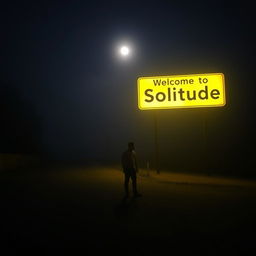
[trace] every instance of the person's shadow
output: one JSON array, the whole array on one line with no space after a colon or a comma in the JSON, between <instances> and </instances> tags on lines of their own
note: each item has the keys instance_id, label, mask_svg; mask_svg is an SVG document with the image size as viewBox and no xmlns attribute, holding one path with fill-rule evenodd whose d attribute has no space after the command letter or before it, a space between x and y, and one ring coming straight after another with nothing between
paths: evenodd
<instances>
[{"instance_id":1,"label":"person's shadow","mask_svg":"<svg viewBox=\"0 0 256 256\"><path fill-rule=\"evenodd\" d=\"M119 218L130 215L135 211L138 209L137 198L135 197L126 197L126 196L121 199L121 201L116 205L115 205L114 209L114 213L116 218Z\"/></svg>"}]
</instances>

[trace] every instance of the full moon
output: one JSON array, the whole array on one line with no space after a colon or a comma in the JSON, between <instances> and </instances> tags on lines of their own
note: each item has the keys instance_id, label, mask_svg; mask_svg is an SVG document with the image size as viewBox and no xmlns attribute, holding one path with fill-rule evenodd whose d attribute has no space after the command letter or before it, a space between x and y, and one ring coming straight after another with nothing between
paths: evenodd
<instances>
[{"instance_id":1,"label":"full moon","mask_svg":"<svg viewBox=\"0 0 256 256\"><path fill-rule=\"evenodd\" d=\"M122 56L127 56L128 55L130 51L128 47L127 46L123 46L120 48L120 52Z\"/></svg>"}]
</instances>

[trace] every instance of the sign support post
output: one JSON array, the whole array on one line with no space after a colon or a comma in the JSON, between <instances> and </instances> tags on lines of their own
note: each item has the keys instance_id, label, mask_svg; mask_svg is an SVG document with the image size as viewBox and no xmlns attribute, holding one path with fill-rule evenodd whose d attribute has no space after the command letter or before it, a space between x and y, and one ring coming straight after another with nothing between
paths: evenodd
<instances>
[{"instance_id":1,"label":"sign support post","mask_svg":"<svg viewBox=\"0 0 256 256\"><path fill-rule=\"evenodd\" d=\"M204 150L205 166L206 170L205 170L208 175L210 175L208 157L208 126L207 113L205 110L204 115L205 113L204 120Z\"/></svg>"},{"instance_id":2,"label":"sign support post","mask_svg":"<svg viewBox=\"0 0 256 256\"><path fill-rule=\"evenodd\" d=\"M157 174L160 174L159 167L159 152L158 135L158 120L157 111L154 111L154 131L155 147L155 166Z\"/></svg>"}]
</instances>

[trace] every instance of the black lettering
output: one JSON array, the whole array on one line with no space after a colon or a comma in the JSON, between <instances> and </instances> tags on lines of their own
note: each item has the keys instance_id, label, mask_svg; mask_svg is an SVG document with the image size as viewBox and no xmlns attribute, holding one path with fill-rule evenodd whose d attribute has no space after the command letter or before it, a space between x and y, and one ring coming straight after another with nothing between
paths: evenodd
<instances>
[{"instance_id":1,"label":"black lettering","mask_svg":"<svg viewBox=\"0 0 256 256\"><path fill-rule=\"evenodd\" d=\"M155 86L159 85L160 87L161 83L161 79L159 80L153 80L153 82Z\"/></svg>"},{"instance_id":2,"label":"black lettering","mask_svg":"<svg viewBox=\"0 0 256 256\"><path fill-rule=\"evenodd\" d=\"M188 80L186 79L181 79L180 82L180 84L188 84Z\"/></svg>"},{"instance_id":3,"label":"black lettering","mask_svg":"<svg viewBox=\"0 0 256 256\"><path fill-rule=\"evenodd\" d=\"M205 77L203 80L203 83L207 83L208 81L207 77L206 79Z\"/></svg>"},{"instance_id":4,"label":"black lettering","mask_svg":"<svg viewBox=\"0 0 256 256\"><path fill-rule=\"evenodd\" d=\"M162 92L160 92L156 94L156 97L157 101L161 102L165 100L166 99L166 95Z\"/></svg>"},{"instance_id":5,"label":"black lettering","mask_svg":"<svg viewBox=\"0 0 256 256\"><path fill-rule=\"evenodd\" d=\"M213 99L218 99L220 94L219 90L215 89L213 89L210 94Z\"/></svg>"},{"instance_id":6,"label":"black lettering","mask_svg":"<svg viewBox=\"0 0 256 256\"><path fill-rule=\"evenodd\" d=\"M153 96L147 92L153 92L153 90L152 89L148 89L145 91L145 95L151 99L145 99L146 102L152 102L154 100L154 96Z\"/></svg>"},{"instance_id":7,"label":"black lettering","mask_svg":"<svg viewBox=\"0 0 256 256\"><path fill-rule=\"evenodd\" d=\"M180 99L183 101L185 101L185 97L184 99L183 95L185 91L181 88L180 89L178 92L180 95Z\"/></svg>"},{"instance_id":8,"label":"black lettering","mask_svg":"<svg viewBox=\"0 0 256 256\"><path fill-rule=\"evenodd\" d=\"M194 82L193 78L192 80L191 78L189 81L189 84L193 84Z\"/></svg>"},{"instance_id":9,"label":"black lettering","mask_svg":"<svg viewBox=\"0 0 256 256\"><path fill-rule=\"evenodd\" d=\"M173 100L176 101L176 90L175 92L176 88L174 86L173 91Z\"/></svg>"},{"instance_id":10,"label":"black lettering","mask_svg":"<svg viewBox=\"0 0 256 256\"><path fill-rule=\"evenodd\" d=\"M171 88L168 88L168 101L171 101Z\"/></svg>"},{"instance_id":11,"label":"black lettering","mask_svg":"<svg viewBox=\"0 0 256 256\"><path fill-rule=\"evenodd\" d=\"M190 91L187 91L187 96L188 100L196 100L196 92L197 91L193 90L193 95L191 98L190 94Z\"/></svg>"},{"instance_id":12,"label":"black lettering","mask_svg":"<svg viewBox=\"0 0 256 256\"><path fill-rule=\"evenodd\" d=\"M203 100L206 99L208 99L208 86L205 86L205 90L200 90L198 94L199 98ZM201 95L204 94L204 97Z\"/></svg>"},{"instance_id":13,"label":"black lettering","mask_svg":"<svg viewBox=\"0 0 256 256\"><path fill-rule=\"evenodd\" d=\"M165 86L166 85L166 81L164 81L166 80L162 81L162 85Z\"/></svg>"}]
</instances>

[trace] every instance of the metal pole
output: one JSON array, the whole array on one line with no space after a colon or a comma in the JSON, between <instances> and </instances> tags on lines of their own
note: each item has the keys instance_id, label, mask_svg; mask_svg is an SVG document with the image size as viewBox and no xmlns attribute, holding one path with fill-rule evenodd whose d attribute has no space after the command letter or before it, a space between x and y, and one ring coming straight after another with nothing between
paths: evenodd
<instances>
[{"instance_id":1,"label":"metal pole","mask_svg":"<svg viewBox=\"0 0 256 256\"><path fill-rule=\"evenodd\" d=\"M204 116L204 151L205 165L206 171L209 176L209 172L208 167L209 169L208 160L208 123L207 112L205 109Z\"/></svg>"},{"instance_id":2,"label":"metal pole","mask_svg":"<svg viewBox=\"0 0 256 256\"><path fill-rule=\"evenodd\" d=\"M158 136L158 121L157 112L155 109L154 114L154 131L155 147L155 158L156 170L157 174L160 174L159 167L159 153Z\"/></svg>"}]
</instances>

